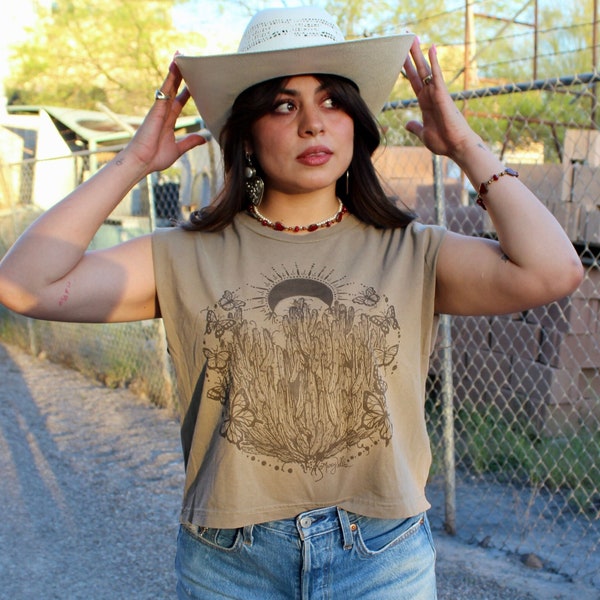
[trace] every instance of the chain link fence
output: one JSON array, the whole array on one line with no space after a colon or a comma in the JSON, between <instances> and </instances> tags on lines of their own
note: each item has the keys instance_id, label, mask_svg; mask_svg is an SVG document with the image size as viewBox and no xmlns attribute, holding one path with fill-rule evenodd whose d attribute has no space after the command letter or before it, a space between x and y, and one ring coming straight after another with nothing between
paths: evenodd
<instances>
[{"instance_id":1,"label":"chain link fence","mask_svg":"<svg viewBox=\"0 0 600 600\"><path fill-rule=\"evenodd\" d=\"M600 160L600 131L596 129L595 73L477 90L453 96L476 130L557 216L579 252L587 273L581 288L569 298L522 313L496 317L442 317L431 365L426 404L434 458L429 487L432 523L471 542L518 555L545 573L583 581L600 589ZM77 325L28 320L0 308L0 335L4 340L73 367L110 386L127 386L159 405L173 408L175 401L171 369L160 321L111 325ZM389 104L382 116L388 146L375 156L376 165L391 193L416 211L423 222L442 222L450 229L470 235L494 237L495 233L486 213L474 204L475 192L452 161L433 156L405 134L404 123L417 115L414 100ZM94 247L106 246L186 217L188 212L207 203L220 184L218 148L212 143L191 152L168 171L148 178L132 191L94 238ZM0 254L40 211L35 195L55 188L51 183L38 180L47 172L57 173L56 161L49 168L42 160L22 160L22 153L16 161L4 160L0 170ZM61 159L77 184L88 175L91 153L82 152ZM17 154L23 150L23 133L0 128L3 143L9 138ZM101 166L118 148L104 149L93 160Z\"/></svg>"}]
</instances>

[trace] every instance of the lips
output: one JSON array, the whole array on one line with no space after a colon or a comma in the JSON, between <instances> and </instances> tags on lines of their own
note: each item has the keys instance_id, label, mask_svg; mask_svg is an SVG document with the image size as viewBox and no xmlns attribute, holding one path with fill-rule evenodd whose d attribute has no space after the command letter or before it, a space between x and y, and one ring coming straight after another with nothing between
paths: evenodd
<instances>
[{"instance_id":1,"label":"lips","mask_svg":"<svg viewBox=\"0 0 600 600\"><path fill-rule=\"evenodd\" d=\"M297 156L297 160L303 164L310 166L316 166L324 164L329 161L333 153L331 149L325 146L315 146L307 149Z\"/></svg>"}]
</instances>

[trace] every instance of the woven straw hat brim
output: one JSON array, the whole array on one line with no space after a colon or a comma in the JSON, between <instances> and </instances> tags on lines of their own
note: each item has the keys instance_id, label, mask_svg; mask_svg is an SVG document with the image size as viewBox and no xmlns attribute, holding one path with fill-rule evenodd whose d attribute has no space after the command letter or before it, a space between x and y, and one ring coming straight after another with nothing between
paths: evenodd
<instances>
[{"instance_id":1,"label":"woven straw hat brim","mask_svg":"<svg viewBox=\"0 0 600 600\"><path fill-rule=\"evenodd\" d=\"M397 80L415 35L410 32L399 35L360 39L321 45L279 50L204 56L178 55L175 59L198 110L207 128L218 142L221 130L227 119L234 101L241 92L255 84L279 77L309 74L331 74L345 77L356 83L365 102L375 116L379 113L389 96Z\"/></svg>"}]
</instances>

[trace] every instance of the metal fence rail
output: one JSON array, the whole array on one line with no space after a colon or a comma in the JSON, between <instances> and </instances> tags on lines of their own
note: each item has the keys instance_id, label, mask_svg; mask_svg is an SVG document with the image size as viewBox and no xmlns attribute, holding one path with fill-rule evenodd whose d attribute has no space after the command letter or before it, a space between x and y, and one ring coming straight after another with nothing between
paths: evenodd
<instances>
[{"instance_id":1,"label":"metal fence rail","mask_svg":"<svg viewBox=\"0 0 600 600\"><path fill-rule=\"evenodd\" d=\"M539 309L499 317L444 317L432 359L426 403L434 460L429 487L433 523L480 545L539 559L544 572L584 581L600 588L600 134L595 125L595 73L520 84L510 84L455 94L454 99L481 134L559 219L577 248L587 271L582 287L570 297ZM174 406L173 384L161 324L155 321L118 325L79 325L39 322L19 317L0 307L0 338L70 365L111 386L129 386L160 406ZM471 235L495 236L486 214L473 204L474 191L454 164L417 146L404 130L404 123L413 116L414 100L388 104L382 118L389 146L375 157L377 167L393 195L417 211L422 221L445 223L448 228ZM93 245L103 246L169 223L205 201L219 181L215 147L197 149L182 163L139 184L98 234ZM44 171L39 160L17 161L0 166L0 254L37 213L33 202L35 177ZM71 159L75 173L85 173L85 152ZM105 148L100 165L111 154Z\"/></svg>"}]
</instances>

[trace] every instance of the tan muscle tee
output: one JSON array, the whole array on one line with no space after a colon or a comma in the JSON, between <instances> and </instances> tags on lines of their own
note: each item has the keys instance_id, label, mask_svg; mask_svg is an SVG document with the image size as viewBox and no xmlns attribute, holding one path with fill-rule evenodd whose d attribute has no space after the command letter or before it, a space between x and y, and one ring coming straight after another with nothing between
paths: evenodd
<instances>
[{"instance_id":1,"label":"tan muscle tee","mask_svg":"<svg viewBox=\"0 0 600 600\"><path fill-rule=\"evenodd\" d=\"M404 229L375 229L348 215L335 226L304 235L273 231L243 212L222 233L189 232L174 228L158 230L152 236L158 297L177 378L186 476L181 521L208 527L230 528L294 516L310 509L335 505L362 515L383 518L405 518L429 508L424 491L431 460L424 416L425 385L434 329L435 264L444 229L415 223Z\"/></svg>"}]
</instances>

